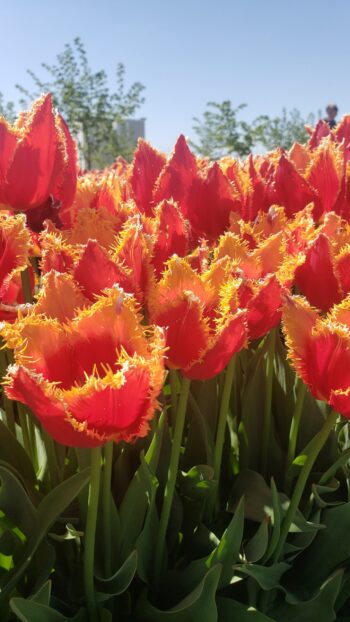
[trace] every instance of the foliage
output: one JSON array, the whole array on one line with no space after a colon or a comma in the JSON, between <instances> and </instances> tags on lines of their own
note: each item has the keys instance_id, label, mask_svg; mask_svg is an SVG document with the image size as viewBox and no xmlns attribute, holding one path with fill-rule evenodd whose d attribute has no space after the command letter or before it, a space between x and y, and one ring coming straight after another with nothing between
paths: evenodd
<instances>
[{"instance_id":1,"label":"foliage","mask_svg":"<svg viewBox=\"0 0 350 622\"><path fill-rule=\"evenodd\" d=\"M15 108L15 104L11 101L5 101L3 93L0 92L0 114L10 121L14 121L15 117L16 117Z\"/></svg>"},{"instance_id":2,"label":"foliage","mask_svg":"<svg viewBox=\"0 0 350 622\"><path fill-rule=\"evenodd\" d=\"M125 121L134 115L144 102L143 92L144 86L138 82L133 83L127 90L125 86L125 66L119 62L116 72L116 91L110 91L107 75L104 69L94 72L89 65L86 50L80 38L75 38L73 44L66 44L63 52L58 54L56 64L50 65L44 62L41 67L49 74L47 79L39 77L31 70L27 71L34 83L35 90L31 91L19 85L17 87L22 95L21 105L26 106L44 92L51 92L54 102L67 122L76 140L86 168L96 168L105 166L111 163L118 154L130 160L134 145L125 125Z\"/></svg>"},{"instance_id":3,"label":"foliage","mask_svg":"<svg viewBox=\"0 0 350 622\"><path fill-rule=\"evenodd\" d=\"M241 104L236 108L232 108L232 101L226 100L221 103L209 102L206 110L203 115L203 119L194 118L194 130L199 142L191 144L199 154L209 158L216 159L226 155L236 155L243 156L248 154L251 150L254 144L254 133L250 125L245 122L237 119L239 112L245 108L247 104Z\"/></svg>"},{"instance_id":4,"label":"foliage","mask_svg":"<svg viewBox=\"0 0 350 622\"><path fill-rule=\"evenodd\" d=\"M290 149L294 142L304 143L308 140L309 135L304 126L314 126L316 118L314 114L310 114L304 119L299 110L295 108L288 111L284 108L281 116L271 117L267 115L263 115L254 120L253 125L256 143L261 145L268 150L272 150L278 147L286 149Z\"/></svg>"},{"instance_id":5,"label":"foliage","mask_svg":"<svg viewBox=\"0 0 350 622\"><path fill-rule=\"evenodd\" d=\"M261 115L250 123L238 119L238 115L247 105L242 103L234 109L231 101L227 100L221 103L209 102L201 120L195 117L193 128L198 140L192 143L193 147L200 155L214 159L228 155L245 156L255 148L262 147L268 150L272 150L278 147L289 149L294 142L305 143L309 135L305 128L305 125L313 126L315 122L315 115L309 114L305 119L296 108L288 111L284 108L281 116L271 117L267 115Z\"/></svg>"}]
</instances>

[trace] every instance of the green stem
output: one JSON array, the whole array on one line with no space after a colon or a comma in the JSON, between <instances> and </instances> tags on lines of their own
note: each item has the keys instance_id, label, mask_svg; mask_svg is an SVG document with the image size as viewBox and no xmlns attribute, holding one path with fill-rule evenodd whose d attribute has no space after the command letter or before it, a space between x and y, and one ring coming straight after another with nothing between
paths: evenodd
<instances>
[{"instance_id":1,"label":"green stem","mask_svg":"<svg viewBox=\"0 0 350 622\"><path fill-rule=\"evenodd\" d=\"M236 357L233 356L226 369L221 401L218 419L216 437L214 451L214 458L213 462L214 470L214 477L217 483L217 489L218 491L220 476L223 450L227 418L229 407L230 399L235 371Z\"/></svg>"},{"instance_id":2,"label":"green stem","mask_svg":"<svg viewBox=\"0 0 350 622\"><path fill-rule=\"evenodd\" d=\"M178 396L178 385L177 374L176 370L170 369L169 374L170 385L171 391L171 400L172 422L174 426L176 419L177 408Z\"/></svg>"},{"instance_id":3,"label":"green stem","mask_svg":"<svg viewBox=\"0 0 350 622\"><path fill-rule=\"evenodd\" d=\"M273 559L278 562L282 552L291 526L303 494L305 487L313 466L330 433L336 422L338 415L333 410L325 420L323 426L319 432L314 438L309 447L309 451L305 462L300 472L288 509L287 513L282 525L279 541L277 545Z\"/></svg>"},{"instance_id":4,"label":"green stem","mask_svg":"<svg viewBox=\"0 0 350 622\"><path fill-rule=\"evenodd\" d=\"M298 377L297 384L296 395L296 399L291 425L289 439L288 453L287 462L288 467L293 463L295 456L299 429L302 413L304 401L306 393L306 385Z\"/></svg>"},{"instance_id":5,"label":"green stem","mask_svg":"<svg viewBox=\"0 0 350 622\"><path fill-rule=\"evenodd\" d=\"M104 569L106 578L110 577L112 572L112 566L111 555L112 551L111 524L111 502L112 496L111 485L113 458L113 448L114 446L113 441L106 444L104 448L104 455L105 459L102 478L102 488L103 510L104 544Z\"/></svg>"},{"instance_id":6,"label":"green stem","mask_svg":"<svg viewBox=\"0 0 350 622\"><path fill-rule=\"evenodd\" d=\"M182 380L181 389L176 416L168 473L160 519L155 557L155 575L156 585L159 585L162 569L164 555L165 541L166 535L172 504L175 489L181 448L181 443L183 434L187 404L190 385L190 380L184 377Z\"/></svg>"},{"instance_id":7,"label":"green stem","mask_svg":"<svg viewBox=\"0 0 350 622\"><path fill-rule=\"evenodd\" d=\"M94 587L94 559L96 532L97 517L99 496L101 468L101 448L99 446L91 449L91 470L89 491L85 537L84 572L84 576L85 596L88 610L89 622L98 622L99 619Z\"/></svg>"},{"instance_id":8,"label":"green stem","mask_svg":"<svg viewBox=\"0 0 350 622\"><path fill-rule=\"evenodd\" d=\"M25 270L21 272L21 277L22 291L25 303L32 303L33 301L32 290L30 279L29 270L27 267Z\"/></svg>"},{"instance_id":9,"label":"green stem","mask_svg":"<svg viewBox=\"0 0 350 622\"><path fill-rule=\"evenodd\" d=\"M6 424L8 428L16 438L15 414L14 411L14 403L6 396L3 386L2 389L2 394L4 410L5 412ZM1 346L0 355L0 369L1 383L5 377L7 372L7 368L9 364L7 354L6 356L6 351L3 346L3 342L4 341L0 340L0 348Z\"/></svg>"},{"instance_id":10,"label":"green stem","mask_svg":"<svg viewBox=\"0 0 350 622\"><path fill-rule=\"evenodd\" d=\"M271 430L272 408L272 396L273 380L274 364L276 332L274 328L270 333L268 337L269 342L268 346L266 372L266 385L264 405L263 431L262 434L262 454L261 469L263 476L267 476L267 467L269 451L269 445Z\"/></svg>"},{"instance_id":11,"label":"green stem","mask_svg":"<svg viewBox=\"0 0 350 622\"><path fill-rule=\"evenodd\" d=\"M46 453L47 461L47 465L49 473L50 481L52 488L54 488L60 483L60 479L57 462L57 459L54 442L51 436L48 434L44 428L42 428L42 437L44 444Z\"/></svg>"},{"instance_id":12,"label":"green stem","mask_svg":"<svg viewBox=\"0 0 350 622\"><path fill-rule=\"evenodd\" d=\"M32 450L31 446L28 426L27 415L24 406L19 402L17 403L18 411L19 421L22 433L23 444L24 448L31 460L33 460Z\"/></svg>"}]
</instances>

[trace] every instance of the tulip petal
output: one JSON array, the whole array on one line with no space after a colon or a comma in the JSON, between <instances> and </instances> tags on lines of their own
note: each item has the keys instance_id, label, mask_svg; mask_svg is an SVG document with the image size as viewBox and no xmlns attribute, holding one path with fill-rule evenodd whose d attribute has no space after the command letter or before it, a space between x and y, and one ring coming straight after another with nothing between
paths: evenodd
<instances>
[{"instance_id":1,"label":"tulip petal","mask_svg":"<svg viewBox=\"0 0 350 622\"><path fill-rule=\"evenodd\" d=\"M12 366L8 373L8 384L6 388L6 393L10 399L17 400L26 405L32 410L48 433L59 443L70 446L75 446L92 447L99 444L98 440L91 437L82 431L77 431L69 421L62 404L60 397L55 395L53 391L48 387L45 393L45 384L42 377L36 375L21 367Z\"/></svg>"},{"instance_id":2,"label":"tulip petal","mask_svg":"<svg viewBox=\"0 0 350 622\"><path fill-rule=\"evenodd\" d=\"M140 212L150 216L153 214L153 192L156 181L164 165L166 160L164 155L154 149L147 141L140 139L137 148L135 152L131 170L130 181L133 197Z\"/></svg>"},{"instance_id":3,"label":"tulip petal","mask_svg":"<svg viewBox=\"0 0 350 622\"><path fill-rule=\"evenodd\" d=\"M226 322L226 326L220 330L206 352L201 356L201 360L183 371L184 375L191 379L204 380L211 378L221 372L229 362L233 355L245 346L247 334L245 322L244 320L245 316L244 312L239 312Z\"/></svg>"},{"instance_id":4,"label":"tulip petal","mask_svg":"<svg viewBox=\"0 0 350 622\"><path fill-rule=\"evenodd\" d=\"M341 298L341 293L339 288L339 284L335 275L329 242L326 236L322 232L310 246L306 254L304 263L296 268L295 275L295 283L300 290L307 298L311 304L326 312L333 304L340 302ZM322 280L320 284L320 275Z\"/></svg>"}]
</instances>

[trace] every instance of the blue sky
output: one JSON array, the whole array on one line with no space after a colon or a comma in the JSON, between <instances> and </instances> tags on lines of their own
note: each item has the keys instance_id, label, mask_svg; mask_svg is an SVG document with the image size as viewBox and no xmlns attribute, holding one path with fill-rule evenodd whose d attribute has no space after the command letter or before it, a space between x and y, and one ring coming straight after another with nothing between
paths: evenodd
<instances>
[{"instance_id":1,"label":"blue sky","mask_svg":"<svg viewBox=\"0 0 350 622\"><path fill-rule=\"evenodd\" d=\"M304 113L323 109L328 100L336 100L342 114L350 111L350 3L346 0L303 0L173 0L0 0L1 21L0 56L0 89L7 99L16 98L15 82L31 85L25 69L32 69L41 75L40 64L43 60L51 64L66 43L78 35L84 40L91 66L95 69L105 68L112 82L117 61L125 64L127 81L141 81L146 87L146 102L139 114L146 117L147 138L159 148L169 151L181 132L193 138L192 117L201 115L208 100L221 101L229 98L236 104L245 102L249 105L241 117L250 120L260 114L279 114L283 107L297 107Z\"/></svg>"}]
</instances>

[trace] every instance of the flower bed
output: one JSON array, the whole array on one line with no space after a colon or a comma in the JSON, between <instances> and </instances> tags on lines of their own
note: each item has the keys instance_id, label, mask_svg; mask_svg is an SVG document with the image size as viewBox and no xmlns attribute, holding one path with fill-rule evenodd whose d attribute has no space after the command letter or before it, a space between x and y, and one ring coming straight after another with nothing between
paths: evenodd
<instances>
[{"instance_id":1,"label":"flower bed","mask_svg":"<svg viewBox=\"0 0 350 622\"><path fill-rule=\"evenodd\" d=\"M0 620L174 620L265 622L350 620L349 457L350 369L350 116L331 131L322 120L311 134L309 143L240 161L228 157L213 163L195 157L181 135L169 159L141 139L131 164L119 159L107 170L77 172L75 144L66 125L47 94L11 126L0 118L0 283L2 406L0 426Z\"/></svg>"}]
</instances>

